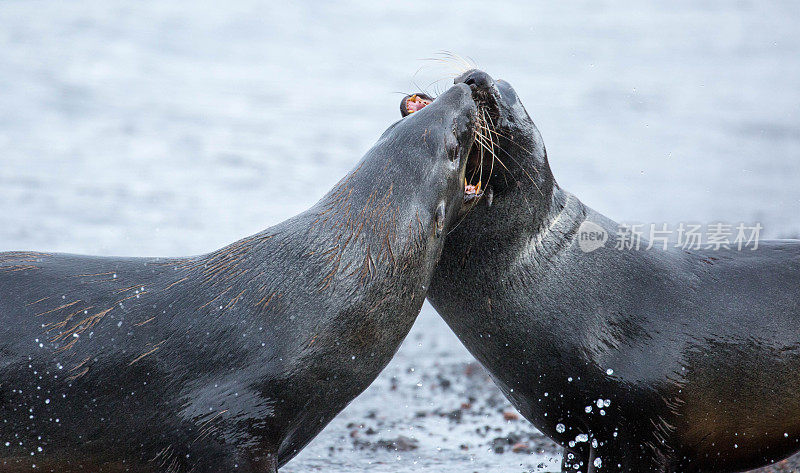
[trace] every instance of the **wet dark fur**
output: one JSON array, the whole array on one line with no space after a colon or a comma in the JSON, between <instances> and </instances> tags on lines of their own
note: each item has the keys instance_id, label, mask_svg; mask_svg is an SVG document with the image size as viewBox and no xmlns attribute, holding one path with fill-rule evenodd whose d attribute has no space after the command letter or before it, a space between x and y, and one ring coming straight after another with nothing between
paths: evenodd
<instances>
[{"instance_id":1,"label":"wet dark fur","mask_svg":"<svg viewBox=\"0 0 800 473\"><path fill-rule=\"evenodd\" d=\"M522 414L546 434L566 447L563 471L688 472L723 472L747 470L784 458L800 448L800 241L762 241L757 251L616 250L613 242L587 255L578 248L576 235L581 223L588 219L615 236L619 225L587 207L555 184L541 137L509 84L498 80L495 98L499 101L496 141L504 151L496 154L506 164L489 182L494 189L492 206L483 198L449 236L427 297L474 356L491 372L497 383ZM480 71L467 73L461 80L476 76L490 92L496 84ZM602 416L596 400L610 400ZM584 433L589 441L569 444ZM602 469L592 465L600 457Z\"/></svg>"},{"instance_id":2,"label":"wet dark fur","mask_svg":"<svg viewBox=\"0 0 800 473\"><path fill-rule=\"evenodd\" d=\"M443 233L462 204L464 164L459 158L471 145L475 106L467 86L458 86L424 110L393 125L353 171L311 209L280 224L207 255L188 258L109 258L27 252L0 253L0 471L185 472L274 472L307 444L346 404L366 388L390 360L416 318L442 247Z\"/></svg>"}]
</instances>

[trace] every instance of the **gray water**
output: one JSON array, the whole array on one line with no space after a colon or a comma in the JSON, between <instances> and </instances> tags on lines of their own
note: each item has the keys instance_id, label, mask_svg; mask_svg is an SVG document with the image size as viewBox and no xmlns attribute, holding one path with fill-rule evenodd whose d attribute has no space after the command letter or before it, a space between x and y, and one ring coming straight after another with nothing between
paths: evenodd
<instances>
[{"instance_id":1,"label":"gray water","mask_svg":"<svg viewBox=\"0 0 800 473\"><path fill-rule=\"evenodd\" d=\"M206 252L273 224L310 206L357 161L388 125L397 119L402 92L443 90L458 64L427 60L444 49L467 56L490 73L513 83L543 134L557 181L591 206L617 220L648 222L760 222L768 238L800 235L800 3L795 1L507 2L501 6L471 0L435 3L411 1L382 5L377 2L149 1L127 2L87 1L0 1L0 250L27 249L109 255L186 255ZM557 454L496 454L472 427L486 425L503 430L533 430L523 421L504 421L498 411L459 422L435 415L417 417L418 412L457 409L465 377L453 376L456 389L443 394L430 375L461 369L471 358L427 305L411 335L385 373L284 470L289 471L534 471L555 466ZM350 434L373 410L383 422L376 436L389 439L402 435L419 440L417 449L406 451L359 449ZM497 395L489 383L479 394Z\"/></svg>"}]
</instances>

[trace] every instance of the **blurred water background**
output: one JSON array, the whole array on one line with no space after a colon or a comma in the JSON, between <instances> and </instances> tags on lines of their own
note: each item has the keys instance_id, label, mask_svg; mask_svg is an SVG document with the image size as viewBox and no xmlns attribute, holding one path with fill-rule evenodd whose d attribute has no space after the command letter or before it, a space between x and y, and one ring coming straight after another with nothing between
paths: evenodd
<instances>
[{"instance_id":1,"label":"blurred water background","mask_svg":"<svg viewBox=\"0 0 800 473\"><path fill-rule=\"evenodd\" d=\"M108 255L183 255L204 253L276 223L312 205L358 160L388 125L399 118L398 104L404 92L443 90L455 71L442 62L425 60L445 49L472 58L480 67L514 85L543 134L557 181L589 205L617 220L648 222L760 222L767 237L800 236L800 3L793 0L756 1L698 0L536 2L382 2L142 1L73 1L0 1L0 250L28 249ZM455 388L443 389L442 376L470 369L470 356L427 304L415 328L385 373L284 470L288 471L536 471L555 468L557 453L499 454L480 429L536 433L527 423L502 418L503 405L465 420L442 414L466 402L466 376L452 375ZM409 449L358 440L369 419L375 422L374 438L417 440ZM473 393L496 396L490 385Z\"/></svg>"}]
</instances>

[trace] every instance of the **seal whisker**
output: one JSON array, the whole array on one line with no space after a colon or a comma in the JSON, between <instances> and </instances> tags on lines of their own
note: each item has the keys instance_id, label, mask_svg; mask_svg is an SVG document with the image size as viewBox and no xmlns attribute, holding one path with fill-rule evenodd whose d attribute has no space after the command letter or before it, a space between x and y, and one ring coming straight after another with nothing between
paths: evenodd
<instances>
[{"instance_id":1,"label":"seal whisker","mask_svg":"<svg viewBox=\"0 0 800 473\"><path fill-rule=\"evenodd\" d=\"M539 186L535 180L527 170L524 165L517 160L514 156L501 146L497 146L499 150L504 153L519 167L526 176L537 189L541 195L542 191ZM541 172L535 167L537 166L532 166L534 173L538 175ZM504 168L510 172L510 171L504 164ZM513 140L508 140L515 144ZM517 144L518 147L524 148Z\"/></svg>"},{"instance_id":2,"label":"seal whisker","mask_svg":"<svg viewBox=\"0 0 800 473\"><path fill-rule=\"evenodd\" d=\"M444 56L454 62L461 64L463 68L460 72L465 72L468 70L477 68L477 65L470 62L463 57L451 51L446 50L442 50L439 54Z\"/></svg>"},{"instance_id":3,"label":"seal whisker","mask_svg":"<svg viewBox=\"0 0 800 473\"><path fill-rule=\"evenodd\" d=\"M426 89L428 88L424 88L420 87L418 83L413 79L411 81L414 86L423 93L427 95L429 95Z\"/></svg>"},{"instance_id":4,"label":"seal whisker","mask_svg":"<svg viewBox=\"0 0 800 473\"><path fill-rule=\"evenodd\" d=\"M516 146L524 151L529 154L534 154L526 149L528 148L526 148L521 145L517 143L511 138L500 135L512 144ZM540 172L538 168L534 166L532 166L534 173L539 174L540 174ZM504 150L504 153L505 151L508 155L508 152Z\"/></svg>"},{"instance_id":5,"label":"seal whisker","mask_svg":"<svg viewBox=\"0 0 800 473\"><path fill-rule=\"evenodd\" d=\"M536 188L542 196L544 195L541 189L537 183L534 179L521 163L511 154L507 150L500 148L501 150L517 164L526 176Z\"/></svg>"},{"instance_id":6,"label":"seal whisker","mask_svg":"<svg viewBox=\"0 0 800 473\"><path fill-rule=\"evenodd\" d=\"M534 154L533 150L530 150L524 146L516 142L513 137L498 130L493 121L490 114L487 118L490 124L489 131L493 133L499 137L505 138L505 139L519 148L523 151L529 154ZM539 170L534 167L535 172L538 174Z\"/></svg>"},{"instance_id":7,"label":"seal whisker","mask_svg":"<svg viewBox=\"0 0 800 473\"><path fill-rule=\"evenodd\" d=\"M499 157L495 154L493 154L492 171L491 170L489 179L491 179L493 171L494 161L496 160L510 175L511 171ZM508 185L508 181L506 173L502 174L506 185ZM505 152L502 148L498 146L497 149L498 149Z\"/></svg>"},{"instance_id":8,"label":"seal whisker","mask_svg":"<svg viewBox=\"0 0 800 473\"><path fill-rule=\"evenodd\" d=\"M475 205L471 205L469 209L461 216L456 224L448 231L447 235L449 235L458 228L460 224L464 221L469 214L474 209Z\"/></svg>"},{"instance_id":9,"label":"seal whisker","mask_svg":"<svg viewBox=\"0 0 800 473\"><path fill-rule=\"evenodd\" d=\"M504 138L514 144L526 153L533 154L533 151L528 149L515 141L513 137L502 132L498 130L489 114L488 119L491 126L490 129L496 135Z\"/></svg>"},{"instance_id":10,"label":"seal whisker","mask_svg":"<svg viewBox=\"0 0 800 473\"><path fill-rule=\"evenodd\" d=\"M482 176L483 172L483 150L484 148L488 149L492 157L492 166L496 157L494 150L494 143L492 142L491 133L487 137L491 148L485 146L481 148L480 174L479 183L483 182ZM481 109L481 120L482 124L486 122L486 116L485 109ZM480 134L482 139L483 137L482 130L487 129L488 131L488 127L481 127L481 131ZM491 171L487 180L491 179Z\"/></svg>"},{"instance_id":11,"label":"seal whisker","mask_svg":"<svg viewBox=\"0 0 800 473\"><path fill-rule=\"evenodd\" d=\"M487 180L487 189L488 187L488 183L491 179L493 175L493 170L495 162L495 161L499 161L499 159L496 154L494 150L495 146L494 140L491 137L491 129L489 129L490 133L489 138L490 136L490 140L492 147L492 160L489 173L489 176ZM485 120L485 110L483 113Z\"/></svg>"},{"instance_id":12,"label":"seal whisker","mask_svg":"<svg viewBox=\"0 0 800 473\"><path fill-rule=\"evenodd\" d=\"M534 179L521 163L510 153L502 147L498 145L498 149L504 153L513 160L515 164L519 167L541 194L543 195L542 191ZM484 115L484 119L488 120L489 126L485 127L490 133L494 133L498 136L504 136L499 132L497 131L491 118L491 114L488 117ZM527 152L524 147L516 143L509 136L504 138ZM503 167L510 173L511 173L510 169L502 163L496 155L495 156ZM534 172L539 175L539 170L534 167Z\"/></svg>"},{"instance_id":13,"label":"seal whisker","mask_svg":"<svg viewBox=\"0 0 800 473\"><path fill-rule=\"evenodd\" d=\"M429 58L423 58L419 60L424 61L428 61L438 63L439 65L443 65L452 68L453 73L452 71L453 77L463 72L462 68L453 63L456 62L448 58L438 58L433 57ZM422 65L418 70L417 73L426 66Z\"/></svg>"},{"instance_id":14,"label":"seal whisker","mask_svg":"<svg viewBox=\"0 0 800 473\"><path fill-rule=\"evenodd\" d=\"M491 117L491 113L486 113L486 109L482 109L478 124L478 128L476 136L479 145L483 146L488 144L493 157L492 166L490 173L489 180L491 180L493 173L494 159L508 172L502 174L507 187L508 179L507 174L511 174L511 171L497 154L494 149L495 147L508 155L510 154L500 146L496 141L494 137L504 137L504 135L497 130ZM535 186L536 184L531 177L531 179Z\"/></svg>"},{"instance_id":15,"label":"seal whisker","mask_svg":"<svg viewBox=\"0 0 800 473\"><path fill-rule=\"evenodd\" d=\"M495 160L501 163L502 166L508 170L497 155L496 150L497 144L492 135L492 131L490 123L487 119L487 112L485 108L481 108L476 125L475 134L475 140L480 147L479 180L479 184L485 184L480 187L486 188L492 179ZM488 176L485 183L483 182L484 152L488 152L492 158Z\"/></svg>"},{"instance_id":16,"label":"seal whisker","mask_svg":"<svg viewBox=\"0 0 800 473\"><path fill-rule=\"evenodd\" d=\"M417 93L421 92L429 96L428 89L435 83L448 77L453 74L447 74L444 78L436 80L428 84L428 86L424 88L420 87L419 86L416 81L416 78L421 71L425 67L422 64L415 72L412 76L411 83L418 89ZM412 93L408 93L410 94L405 95L412 95Z\"/></svg>"},{"instance_id":17,"label":"seal whisker","mask_svg":"<svg viewBox=\"0 0 800 473\"><path fill-rule=\"evenodd\" d=\"M438 96L440 94L440 90L438 89L439 83L445 80L450 79L453 77L448 75L449 76L442 77L433 81L429 83L427 87L435 86L434 87L434 91L437 93L434 95ZM427 92L423 90L423 92Z\"/></svg>"}]
</instances>

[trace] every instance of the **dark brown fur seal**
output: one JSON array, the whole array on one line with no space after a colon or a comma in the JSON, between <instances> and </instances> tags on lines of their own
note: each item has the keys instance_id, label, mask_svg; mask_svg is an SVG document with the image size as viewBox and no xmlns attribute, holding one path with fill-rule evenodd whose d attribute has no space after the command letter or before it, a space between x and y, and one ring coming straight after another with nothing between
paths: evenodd
<instances>
[{"instance_id":1,"label":"dark brown fur seal","mask_svg":"<svg viewBox=\"0 0 800 473\"><path fill-rule=\"evenodd\" d=\"M471 148L476 110L468 85L452 87L427 108L391 126L354 169L310 210L208 255L178 259L110 258L28 252L0 253L0 471L212 473L216 472L275 472L311 440L343 408L372 382L394 354L417 316L442 247L443 238L462 202L465 159Z\"/></svg>"},{"instance_id":2,"label":"dark brown fur seal","mask_svg":"<svg viewBox=\"0 0 800 473\"><path fill-rule=\"evenodd\" d=\"M469 71L456 81L471 85L489 110L492 138L502 165L496 163L486 191L449 235L427 297L474 356L491 372L497 384L527 419L565 448L562 472L732 472L755 468L783 458L800 449L800 241L761 241L757 250L687 251L676 249L619 250L611 242L587 254L579 248L587 229L615 236L619 225L586 206L557 185L550 170L543 141L512 87L479 71Z\"/></svg>"}]
</instances>

